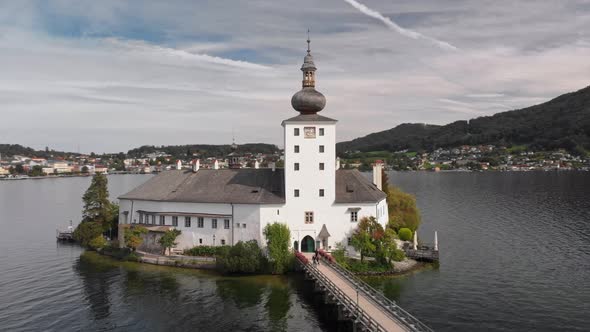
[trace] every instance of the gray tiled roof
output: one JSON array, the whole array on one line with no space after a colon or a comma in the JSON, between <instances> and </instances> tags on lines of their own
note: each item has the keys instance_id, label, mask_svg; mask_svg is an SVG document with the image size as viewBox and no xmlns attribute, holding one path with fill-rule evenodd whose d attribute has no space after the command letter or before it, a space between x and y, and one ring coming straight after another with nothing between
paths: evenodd
<instances>
[{"instance_id":1,"label":"gray tiled roof","mask_svg":"<svg viewBox=\"0 0 590 332\"><path fill-rule=\"evenodd\" d=\"M300 114L300 115L293 117L283 121L283 123L288 122L331 122L335 123L338 121L321 115L315 114Z\"/></svg>"},{"instance_id":2,"label":"gray tiled roof","mask_svg":"<svg viewBox=\"0 0 590 332\"><path fill-rule=\"evenodd\" d=\"M335 203L376 203L382 200L386 197L385 193L377 188L368 178L355 169L349 170L343 169L336 171L336 198Z\"/></svg>"},{"instance_id":3,"label":"gray tiled roof","mask_svg":"<svg viewBox=\"0 0 590 332\"><path fill-rule=\"evenodd\" d=\"M122 199L203 203L230 203L253 204L285 204L283 169L276 169L273 173L271 169L249 169L222 169L218 170L204 169L194 172L187 170L175 170L162 172L131 191L118 198ZM337 170L336 175L336 198L335 203L376 203L385 198L385 194L379 190L364 176L356 170Z\"/></svg>"},{"instance_id":4,"label":"gray tiled roof","mask_svg":"<svg viewBox=\"0 0 590 332\"><path fill-rule=\"evenodd\" d=\"M174 170L162 172L131 191L119 197L121 199L129 199L163 201L213 203L274 204L284 204L283 169L276 169L273 173L272 169L222 169L218 170L208 169L201 169L195 173L189 170Z\"/></svg>"}]
</instances>

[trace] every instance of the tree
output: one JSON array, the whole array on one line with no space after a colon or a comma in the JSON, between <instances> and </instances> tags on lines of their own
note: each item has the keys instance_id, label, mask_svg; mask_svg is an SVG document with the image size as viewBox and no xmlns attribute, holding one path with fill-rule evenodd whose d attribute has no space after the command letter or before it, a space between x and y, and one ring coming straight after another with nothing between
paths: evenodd
<instances>
[{"instance_id":1,"label":"tree","mask_svg":"<svg viewBox=\"0 0 590 332\"><path fill-rule=\"evenodd\" d=\"M105 247L106 245L107 247L107 242L103 236L102 235L98 235L88 243L88 246L93 249L100 249Z\"/></svg>"},{"instance_id":2,"label":"tree","mask_svg":"<svg viewBox=\"0 0 590 332\"><path fill-rule=\"evenodd\" d=\"M25 172L24 168L22 164L17 164L15 167L15 172L18 174L24 174Z\"/></svg>"},{"instance_id":3,"label":"tree","mask_svg":"<svg viewBox=\"0 0 590 332\"><path fill-rule=\"evenodd\" d=\"M162 237L158 240L159 244L164 248L164 254L166 253L167 249L169 249L175 246L179 243L175 242L176 238L181 234L181 231L177 229L172 229L167 231L166 231ZM170 252L169 250L167 251Z\"/></svg>"},{"instance_id":4,"label":"tree","mask_svg":"<svg viewBox=\"0 0 590 332\"><path fill-rule=\"evenodd\" d=\"M81 172L86 174L87 173L89 172L89 169L86 165L82 167Z\"/></svg>"},{"instance_id":5,"label":"tree","mask_svg":"<svg viewBox=\"0 0 590 332\"><path fill-rule=\"evenodd\" d=\"M272 273L277 274L282 274L287 270L289 261L291 255L289 251L290 231L287 225L281 223L275 222L265 226L263 233L267 241L267 246L272 268Z\"/></svg>"},{"instance_id":6,"label":"tree","mask_svg":"<svg viewBox=\"0 0 590 332\"><path fill-rule=\"evenodd\" d=\"M401 228L398 233L399 234L399 238L403 241L408 241L412 240L413 234L412 230L408 228Z\"/></svg>"},{"instance_id":7,"label":"tree","mask_svg":"<svg viewBox=\"0 0 590 332\"><path fill-rule=\"evenodd\" d=\"M397 230L403 227L410 228L413 232L417 229L420 223L421 219L419 211L416 205L416 200L414 196L403 192L397 188L393 187L389 187L387 194L387 199L389 218L388 227Z\"/></svg>"},{"instance_id":8,"label":"tree","mask_svg":"<svg viewBox=\"0 0 590 332\"><path fill-rule=\"evenodd\" d=\"M109 199L108 187L108 182L107 178L104 174L96 173L93 177L90 185L83 196L84 207L82 212L83 217L82 222L96 222L100 223L105 231L109 229L113 211Z\"/></svg>"},{"instance_id":9,"label":"tree","mask_svg":"<svg viewBox=\"0 0 590 332\"><path fill-rule=\"evenodd\" d=\"M134 251L136 251L139 246L143 243L143 240L142 235L148 233L148 231L145 227L139 226L129 228L125 229L124 239L125 241L125 245L130 248Z\"/></svg>"},{"instance_id":10,"label":"tree","mask_svg":"<svg viewBox=\"0 0 590 332\"><path fill-rule=\"evenodd\" d=\"M383 192L388 193L389 191L389 182L388 175L384 168L382 168L382 189Z\"/></svg>"},{"instance_id":11,"label":"tree","mask_svg":"<svg viewBox=\"0 0 590 332\"><path fill-rule=\"evenodd\" d=\"M43 174L43 168L41 166L37 165L36 165L32 167L30 175L33 176L42 176Z\"/></svg>"},{"instance_id":12,"label":"tree","mask_svg":"<svg viewBox=\"0 0 590 332\"><path fill-rule=\"evenodd\" d=\"M351 238L351 245L361 254L361 262L363 262L365 256L371 256L375 254L377 247L377 242L380 241L383 236L383 228L377 221L375 217L363 217L359 222L357 228Z\"/></svg>"},{"instance_id":13,"label":"tree","mask_svg":"<svg viewBox=\"0 0 590 332\"><path fill-rule=\"evenodd\" d=\"M382 256L390 266L393 261L398 261L402 260L405 255L402 251L397 248L397 244L395 240L398 236L393 229L388 228L384 231L384 235L381 247Z\"/></svg>"},{"instance_id":14,"label":"tree","mask_svg":"<svg viewBox=\"0 0 590 332\"><path fill-rule=\"evenodd\" d=\"M101 224L96 222L81 222L76 228L73 234L73 238L83 246L88 247L91 241L97 237L101 236L103 231Z\"/></svg>"}]
</instances>

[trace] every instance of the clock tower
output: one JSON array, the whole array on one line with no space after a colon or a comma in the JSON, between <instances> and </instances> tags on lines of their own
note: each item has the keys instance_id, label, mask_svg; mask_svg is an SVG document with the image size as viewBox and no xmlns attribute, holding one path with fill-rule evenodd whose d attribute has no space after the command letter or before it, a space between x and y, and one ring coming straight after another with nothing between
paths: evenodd
<instances>
[{"instance_id":1,"label":"clock tower","mask_svg":"<svg viewBox=\"0 0 590 332\"><path fill-rule=\"evenodd\" d=\"M317 69L311 54L309 38L307 39L308 47L301 70L303 74L302 89L293 95L291 102L293 108L301 114L283 121L284 132L285 162L285 196L288 213L289 223L295 227L292 231L303 229L309 230L318 228L315 233L319 232L321 226L329 221L330 209L335 200L336 154L335 148L336 120L317 114L325 107L326 97L315 89L316 81L315 73Z\"/></svg>"}]
</instances>

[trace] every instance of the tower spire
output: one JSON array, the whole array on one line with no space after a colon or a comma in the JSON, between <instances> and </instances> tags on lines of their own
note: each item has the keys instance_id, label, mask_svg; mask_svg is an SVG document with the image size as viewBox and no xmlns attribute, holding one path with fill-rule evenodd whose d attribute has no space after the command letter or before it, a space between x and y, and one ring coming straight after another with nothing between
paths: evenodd
<instances>
[{"instance_id":1,"label":"tower spire","mask_svg":"<svg viewBox=\"0 0 590 332\"><path fill-rule=\"evenodd\" d=\"M307 54L310 55L310 30L308 27L307 34L307 38L308 36L307 41L308 46L307 49Z\"/></svg>"}]
</instances>

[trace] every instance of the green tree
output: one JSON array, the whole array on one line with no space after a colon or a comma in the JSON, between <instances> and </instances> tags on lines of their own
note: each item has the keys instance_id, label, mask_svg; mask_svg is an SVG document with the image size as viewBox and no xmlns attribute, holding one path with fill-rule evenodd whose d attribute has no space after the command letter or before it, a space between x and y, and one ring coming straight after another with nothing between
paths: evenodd
<instances>
[{"instance_id":1,"label":"green tree","mask_svg":"<svg viewBox=\"0 0 590 332\"><path fill-rule=\"evenodd\" d=\"M377 249L377 242L380 241L383 236L383 228L374 217L363 217L359 222L357 228L351 238L351 245L361 254L361 262L363 262L365 256L373 256Z\"/></svg>"},{"instance_id":2,"label":"green tree","mask_svg":"<svg viewBox=\"0 0 590 332\"><path fill-rule=\"evenodd\" d=\"M380 247L381 253L382 251L382 256L390 266L393 261L399 261L400 253L403 260L404 252L397 248L397 244L395 240L398 236L393 229L387 228L384 232L382 243Z\"/></svg>"},{"instance_id":3,"label":"green tree","mask_svg":"<svg viewBox=\"0 0 590 332\"><path fill-rule=\"evenodd\" d=\"M162 237L158 240L159 244L164 248L164 253L166 253L167 249L169 249L177 245L176 239L181 233L181 231L177 229L172 229L167 231L166 231Z\"/></svg>"},{"instance_id":4,"label":"green tree","mask_svg":"<svg viewBox=\"0 0 590 332\"><path fill-rule=\"evenodd\" d=\"M103 230L101 224L96 222L81 222L76 228L73 234L74 239L78 242L84 247L88 247L90 242L97 237L102 235Z\"/></svg>"},{"instance_id":5,"label":"green tree","mask_svg":"<svg viewBox=\"0 0 590 332\"><path fill-rule=\"evenodd\" d=\"M98 235L98 236L91 240L88 244L89 247L96 250L96 249L100 249L105 247L107 245L107 241L105 239L102 235Z\"/></svg>"},{"instance_id":6,"label":"green tree","mask_svg":"<svg viewBox=\"0 0 590 332\"><path fill-rule=\"evenodd\" d=\"M125 245L129 248L130 248L134 251L136 251L139 246L143 243L143 239L142 235L148 233L148 231L145 227L139 226L129 228L125 229L124 239L125 241Z\"/></svg>"},{"instance_id":7,"label":"green tree","mask_svg":"<svg viewBox=\"0 0 590 332\"><path fill-rule=\"evenodd\" d=\"M24 168L22 164L17 164L15 167L15 172L18 174L24 174L25 172Z\"/></svg>"},{"instance_id":8,"label":"green tree","mask_svg":"<svg viewBox=\"0 0 590 332\"><path fill-rule=\"evenodd\" d=\"M290 231L287 225L282 223L275 222L265 226L263 233L267 241L267 247L272 268L272 273L277 274L282 274L287 270L290 259L292 255L289 251L290 236Z\"/></svg>"},{"instance_id":9,"label":"green tree","mask_svg":"<svg viewBox=\"0 0 590 332\"><path fill-rule=\"evenodd\" d=\"M389 218L388 227L397 230L403 227L410 228L413 232L417 229L421 221L420 213L416 205L416 200L414 196L403 192L397 188L393 187L389 187L387 194L387 199Z\"/></svg>"},{"instance_id":10,"label":"green tree","mask_svg":"<svg viewBox=\"0 0 590 332\"><path fill-rule=\"evenodd\" d=\"M84 207L82 215L83 217L82 222L96 222L100 223L105 231L109 229L112 218L112 212L111 202L109 201L108 184L107 178L104 174L96 173L93 177L90 185L83 196Z\"/></svg>"},{"instance_id":11,"label":"green tree","mask_svg":"<svg viewBox=\"0 0 590 332\"><path fill-rule=\"evenodd\" d=\"M32 176L42 176L43 174L43 169L40 165L36 165L32 167L30 174Z\"/></svg>"},{"instance_id":12,"label":"green tree","mask_svg":"<svg viewBox=\"0 0 590 332\"><path fill-rule=\"evenodd\" d=\"M83 166L81 170L81 172L86 174L87 173L89 172L89 168L87 166Z\"/></svg>"}]
</instances>

